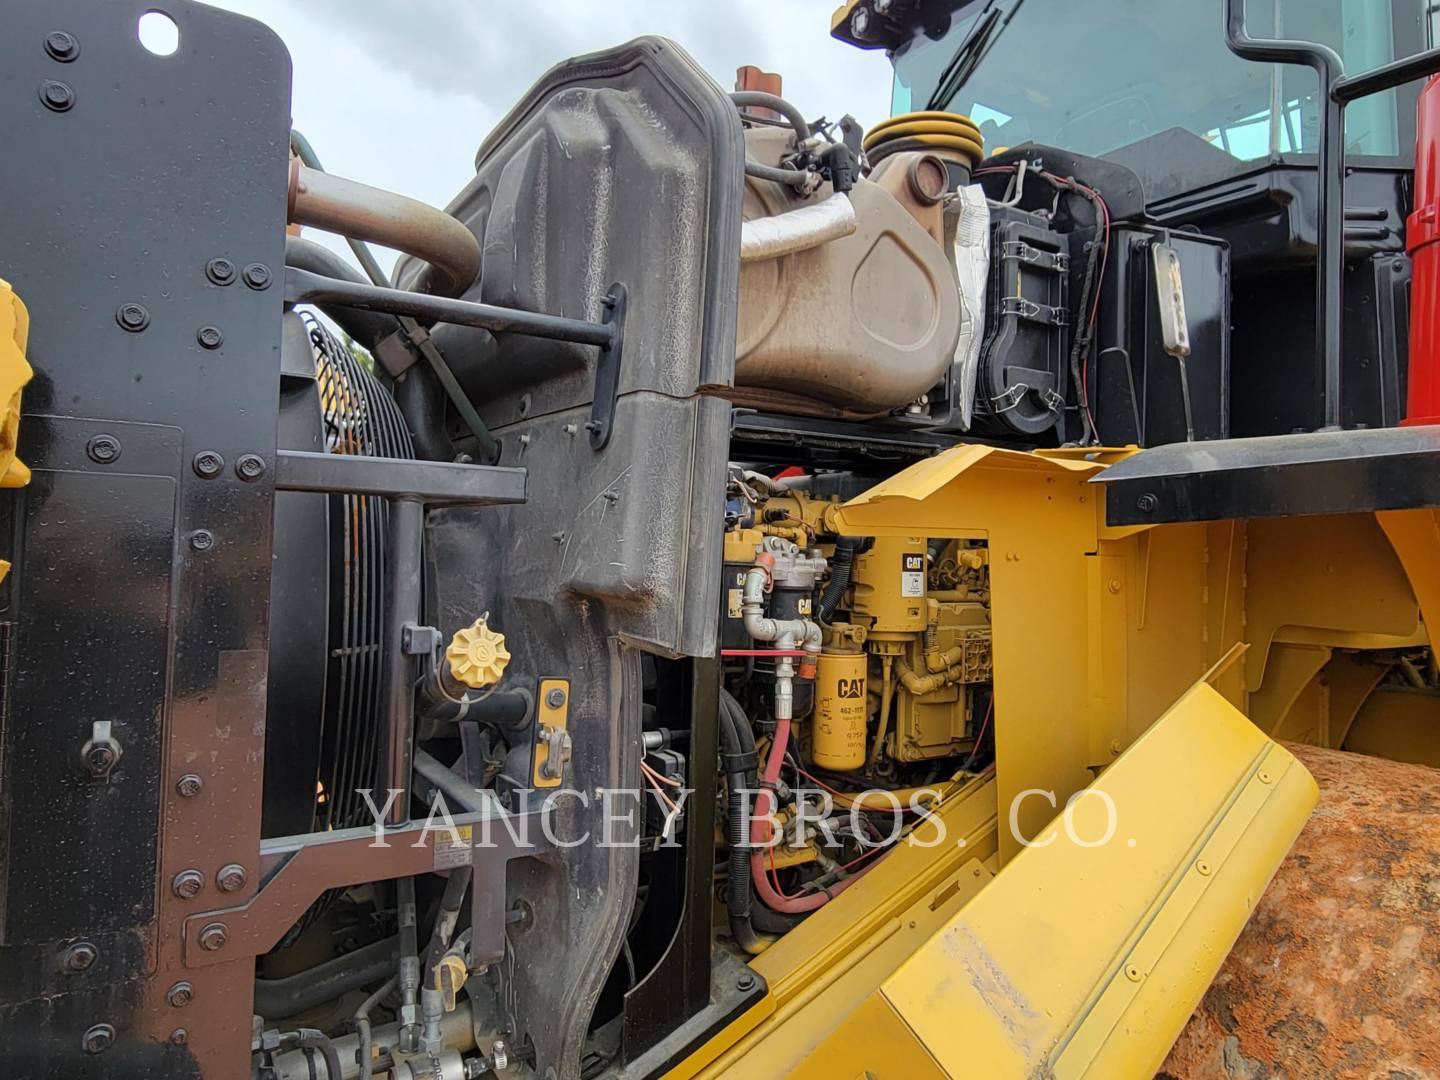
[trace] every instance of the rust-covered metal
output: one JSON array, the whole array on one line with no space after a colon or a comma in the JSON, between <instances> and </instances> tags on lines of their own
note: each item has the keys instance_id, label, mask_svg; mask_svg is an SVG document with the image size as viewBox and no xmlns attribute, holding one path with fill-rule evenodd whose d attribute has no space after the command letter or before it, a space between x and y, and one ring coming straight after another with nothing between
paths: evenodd
<instances>
[{"instance_id":1,"label":"rust-covered metal","mask_svg":"<svg viewBox=\"0 0 1440 1080\"><path fill-rule=\"evenodd\" d=\"M1274 1077L1347 1077L1420 1078L1440 1075L1440 788L1440 770L1316 747L1290 746L1315 777L1322 791L1319 805L1159 1074L1177 1080L1263 1080Z\"/></svg>"}]
</instances>

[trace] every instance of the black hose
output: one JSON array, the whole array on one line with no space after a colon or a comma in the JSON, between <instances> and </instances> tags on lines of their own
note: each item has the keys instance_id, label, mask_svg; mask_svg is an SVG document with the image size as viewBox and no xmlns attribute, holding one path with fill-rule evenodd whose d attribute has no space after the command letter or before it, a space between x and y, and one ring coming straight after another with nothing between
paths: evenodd
<instances>
[{"instance_id":1,"label":"black hose","mask_svg":"<svg viewBox=\"0 0 1440 1080\"><path fill-rule=\"evenodd\" d=\"M369 1014L381 1000L393 991L398 983L398 976L393 975L357 1008L354 1015L359 1041L357 1052L357 1062L362 1080L367 1080L372 1071L372 1034ZM337 1076L344 1075L337 1072Z\"/></svg>"},{"instance_id":2,"label":"black hose","mask_svg":"<svg viewBox=\"0 0 1440 1080\"><path fill-rule=\"evenodd\" d=\"M789 121L798 141L803 142L811 138L811 130L802 113L793 105L779 96L759 91L737 91L730 94L733 103L740 109L749 107L764 108L779 113Z\"/></svg>"},{"instance_id":3,"label":"black hose","mask_svg":"<svg viewBox=\"0 0 1440 1080\"><path fill-rule=\"evenodd\" d=\"M831 576L821 597L818 617L820 622L828 622L840 603L852 577L854 559L863 542L863 538L842 536L837 539L831 565Z\"/></svg>"},{"instance_id":4,"label":"black hose","mask_svg":"<svg viewBox=\"0 0 1440 1080\"><path fill-rule=\"evenodd\" d=\"M409 431L417 458L433 461L452 461L455 450L445 433L446 397L443 389L435 375L426 365L417 364L411 367L393 385L392 390L394 398Z\"/></svg>"},{"instance_id":5,"label":"black hose","mask_svg":"<svg viewBox=\"0 0 1440 1080\"><path fill-rule=\"evenodd\" d=\"M769 166L747 159L745 165L745 174L751 177L800 188L810 183L813 174L806 171Z\"/></svg>"},{"instance_id":6,"label":"black hose","mask_svg":"<svg viewBox=\"0 0 1440 1080\"><path fill-rule=\"evenodd\" d=\"M328 1077L339 1078L343 1076L338 1053L334 1044L324 1033L316 1029L302 1028L294 1032L284 1033L280 1036L280 1047L288 1049L292 1047L303 1050L318 1050L324 1059Z\"/></svg>"},{"instance_id":7,"label":"black hose","mask_svg":"<svg viewBox=\"0 0 1440 1080\"><path fill-rule=\"evenodd\" d=\"M754 790L757 784L755 745L748 721L738 703L723 687L720 694L719 725L727 784L729 849L726 903L731 934L737 944L749 955L758 955L766 944L756 932L752 922L752 894L746 792Z\"/></svg>"},{"instance_id":8,"label":"black hose","mask_svg":"<svg viewBox=\"0 0 1440 1080\"><path fill-rule=\"evenodd\" d=\"M285 264L325 277L357 283L366 283L364 277L339 255L315 242L297 236L287 236L285 242ZM331 304L316 304L320 309L349 335L367 349L373 349L376 343L401 329L396 316Z\"/></svg>"},{"instance_id":9,"label":"black hose","mask_svg":"<svg viewBox=\"0 0 1440 1080\"><path fill-rule=\"evenodd\" d=\"M383 977L393 968L398 956L398 938L393 937L375 942L296 974L276 979L255 979L254 1008L256 1013L268 1019L294 1016L324 1004Z\"/></svg>"},{"instance_id":10,"label":"black hose","mask_svg":"<svg viewBox=\"0 0 1440 1080\"><path fill-rule=\"evenodd\" d=\"M433 986L435 969L449 947L465 895L469 887L472 875L470 867L455 869L448 875L427 950L422 986Z\"/></svg>"}]
</instances>

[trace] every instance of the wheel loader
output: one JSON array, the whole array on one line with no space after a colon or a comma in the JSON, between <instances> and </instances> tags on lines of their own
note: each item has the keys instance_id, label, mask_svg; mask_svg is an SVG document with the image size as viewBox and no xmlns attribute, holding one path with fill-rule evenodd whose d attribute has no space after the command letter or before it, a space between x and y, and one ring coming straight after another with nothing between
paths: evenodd
<instances>
[{"instance_id":1,"label":"wheel loader","mask_svg":"<svg viewBox=\"0 0 1440 1080\"><path fill-rule=\"evenodd\" d=\"M0 559L0 1073L7 1077L463 1080L478 1077L1265 1077L1437 1075L1440 674L1428 627L1440 619L1440 97L1434 14L1422 0L846 0L829 32L893 62L893 115L864 131L838 99L813 116L785 100L782 73L742 67L728 92L675 42L651 36L555 64L491 131L453 131L477 146L473 177L443 210L323 169L327 147L292 129L287 48L261 23L188 0L7 0L0 8ZM426 147L376 131L372 150L425 165Z\"/></svg>"}]
</instances>

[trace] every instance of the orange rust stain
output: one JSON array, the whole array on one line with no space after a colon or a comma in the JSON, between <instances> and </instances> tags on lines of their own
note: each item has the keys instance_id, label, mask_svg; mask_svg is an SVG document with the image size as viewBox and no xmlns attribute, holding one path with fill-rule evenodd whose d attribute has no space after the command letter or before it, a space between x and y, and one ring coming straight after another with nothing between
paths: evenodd
<instances>
[{"instance_id":1,"label":"orange rust stain","mask_svg":"<svg viewBox=\"0 0 1440 1080\"><path fill-rule=\"evenodd\" d=\"M1261 1080L1321 1077L1409 1080L1440 1077L1440 770L1308 746L1289 747L1313 773L1321 789L1320 804L1260 902L1255 913L1158 1075L1176 1080Z\"/></svg>"}]
</instances>

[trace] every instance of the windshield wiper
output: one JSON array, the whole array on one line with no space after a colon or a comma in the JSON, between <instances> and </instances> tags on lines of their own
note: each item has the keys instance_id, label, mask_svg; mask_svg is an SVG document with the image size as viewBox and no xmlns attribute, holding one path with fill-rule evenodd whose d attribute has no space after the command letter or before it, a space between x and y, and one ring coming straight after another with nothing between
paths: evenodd
<instances>
[{"instance_id":1,"label":"windshield wiper","mask_svg":"<svg viewBox=\"0 0 1440 1080\"><path fill-rule=\"evenodd\" d=\"M1017 0L1007 13L996 7L998 0L991 0L970 31L961 42L940 76L936 89L927 103L927 109L932 111L945 110L953 99L970 79L1003 31L1009 24L1025 0Z\"/></svg>"}]
</instances>

